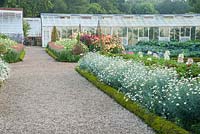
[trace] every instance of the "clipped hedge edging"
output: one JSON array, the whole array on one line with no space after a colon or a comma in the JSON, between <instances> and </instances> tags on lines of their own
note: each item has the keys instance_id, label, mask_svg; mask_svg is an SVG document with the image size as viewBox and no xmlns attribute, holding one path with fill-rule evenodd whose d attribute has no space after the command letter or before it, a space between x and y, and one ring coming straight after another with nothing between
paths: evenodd
<instances>
[{"instance_id":1,"label":"clipped hedge edging","mask_svg":"<svg viewBox=\"0 0 200 134\"><path fill-rule=\"evenodd\" d=\"M50 51L47 47L45 50L49 56L50 56L54 59L57 60L57 55L56 57L52 51L51 53L51 49Z\"/></svg>"},{"instance_id":2,"label":"clipped hedge edging","mask_svg":"<svg viewBox=\"0 0 200 134\"><path fill-rule=\"evenodd\" d=\"M85 78L98 88L104 92L125 108L139 117L147 124L152 128L154 129L157 134L190 134L190 133L182 128L171 122L154 114L149 112L136 103L131 100L126 101L124 98L124 94L109 86L103 83L96 77L92 74L86 71L81 69L78 67L76 67L76 71Z\"/></svg>"}]
</instances>

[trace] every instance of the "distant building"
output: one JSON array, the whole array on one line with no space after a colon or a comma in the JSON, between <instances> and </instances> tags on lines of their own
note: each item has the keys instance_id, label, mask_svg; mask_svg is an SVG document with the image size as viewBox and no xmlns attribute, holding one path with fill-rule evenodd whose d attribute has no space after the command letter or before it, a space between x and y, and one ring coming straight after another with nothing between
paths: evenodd
<instances>
[{"instance_id":1,"label":"distant building","mask_svg":"<svg viewBox=\"0 0 200 134\"><path fill-rule=\"evenodd\" d=\"M42 42L41 37L42 39L41 32L41 19L39 18L24 18L24 22L25 20L30 26L30 30L28 32L28 36L26 40L28 43L27 45L35 46L39 46L43 45L41 44Z\"/></svg>"},{"instance_id":2,"label":"distant building","mask_svg":"<svg viewBox=\"0 0 200 134\"><path fill-rule=\"evenodd\" d=\"M135 44L139 41L148 41L152 40L167 41L173 41L171 40L182 41L200 39L200 14L184 14L180 15L176 14L162 15L157 14L155 15L151 14L145 15L133 15L111 14L93 14L95 15L89 14L59 14L41 13L42 43L42 47L46 47L48 42L51 41L51 32L54 25L58 29L60 38L65 38L69 36L75 32L77 32L80 26L82 31L86 31L91 33L95 33L97 26L99 20L101 28L102 33L107 34L119 36L122 40L124 45L131 45Z\"/></svg>"},{"instance_id":3,"label":"distant building","mask_svg":"<svg viewBox=\"0 0 200 134\"><path fill-rule=\"evenodd\" d=\"M0 34L4 34L8 36L12 39L20 43L24 42L23 41L23 10L19 8L0 8Z\"/></svg>"}]
</instances>

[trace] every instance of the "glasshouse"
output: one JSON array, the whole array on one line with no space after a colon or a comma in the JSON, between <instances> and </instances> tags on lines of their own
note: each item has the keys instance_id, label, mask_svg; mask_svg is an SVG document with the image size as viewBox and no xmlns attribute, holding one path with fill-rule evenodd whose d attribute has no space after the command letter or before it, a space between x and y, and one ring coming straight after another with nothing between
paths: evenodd
<instances>
[{"instance_id":1,"label":"glasshouse","mask_svg":"<svg viewBox=\"0 0 200 134\"><path fill-rule=\"evenodd\" d=\"M191 40L200 39L200 15L196 14L169 15L115 15L97 14L93 15L89 14L57 14L41 13L42 25L42 47L46 47L47 43L51 40L51 32L54 25L58 29L60 38L64 38L68 36L77 31L81 28L82 32L95 33L99 21L101 27L102 33L105 34L116 35L122 39L124 45L131 45L136 43L139 41L147 41L151 40L168 41L176 40L177 41L184 41Z\"/></svg>"},{"instance_id":2,"label":"glasshouse","mask_svg":"<svg viewBox=\"0 0 200 134\"><path fill-rule=\"evenodd\" d=\"M26 39L31 46L36 45L41 45L41 19L39 18L24 18L25 21L29 24L30 28L30 30L28 30L28 34Z\"/></svg>"},{"instance_id":3,"label":"glasshouse","mask_svg":"<svg viewBox=\"0 0 200 134\"><path fill-rule=\"evenodd\" d=\"M12 8L0 8L0 33L4 34L8 36L14 40L18 42L22 42L23 40L23 27L22 23L23 19L23 13L22 9L16 8L18 9Z\"/></svg>"}]
</instances>

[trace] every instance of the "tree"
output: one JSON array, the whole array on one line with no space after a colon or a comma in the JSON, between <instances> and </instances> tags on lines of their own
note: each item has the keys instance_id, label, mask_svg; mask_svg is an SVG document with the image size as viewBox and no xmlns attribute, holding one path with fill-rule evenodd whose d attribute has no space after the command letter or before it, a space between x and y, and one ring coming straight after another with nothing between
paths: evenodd
<instances>
[{"instance_id":1,"label":"tree","mask_svg":"<svg viewBox=\"0 0 200 134\"><path fill-rule=\"evenodd\" d=\"M5 0L1 0L0 3L0 7L3 7L5 2Z\"/></svg>"},{"instance_id":2,"label":"tree","mask_svg":"<svg viewBox=\"0 0 200 134\"><path fill-rule=\"evenodd\" d=\"M54 26L51 34L51 41L53 42L57 42L55 41L59 40L58 32L56 28L56 26Z\"/></svg>"},{"instance_id":3,"label":"tree","mask_svg":"<svg viewBox=\"0 0 200 134\"><path fill-rule=\"evenodd\" d=\"M117 7L117 1L115 0L102 0L98 3L102 6L100 7L103 7L106 12L106 13L111 14L116 13L120 13L120 12Z\"/></svg>"},{"instance_id":4,"label":"tree","mask_svg":"<svg viewBox=\"0 0 200 134\"><path fill-rule=\"evenodd\" d=\"M27 17L37 17L39 16L41 12L46 12L50 11L53 7L52 0L19 0L21 1L16 3L19 4L22 9L23 7L24 16ZM10 0L6 0L8 1Z\"/></svg>"},{"instance_id":5,"label":"tree","mask_svg":"<svg viewBox=\"0 0 200 134\"><path fill-rule=\"evenodd\" d=\"M64 0L55 0L53 4L53 7L52 12L57 13L66 13L67 11L67 5Z\"/></svg>"},{"instance_id":6,"label":"tree","mask_svg":"<svg viewBox=\"0 0 200 134\"><path fill-rule=\"evenodd\" d=\"M101 7L102 6L97 3L91 3L88 7L87 13L92 14L101 14L107 12Z\"/></svg>"},{"instance_id":7,"label":"tree","mask_svg":"<svg viewBox=\"0 0 200 134\"><path fill-rule=\"evenodd\" d=\"M65 3L68 5L71 5L67 7L69 8L67 9L67 13L73 13L71 14L75 13L77 14L80 13L87 13L88 6L89 4L89 0L65 0Z\"/></svg>"},{"instance_id":8,"label":"tree","mask_svg":"<svg viewBox=\"0 0 200 134\"><path fill-rule=\"evenodd\" d=\"M27 21L23 20L23 27L24 37L27 37L28 35L29 30L31 29L30 26Z\"/></svg>"},{"instance_id":9,"label":"tree","mask_svg":"<svg viewBox=\"0 0 200 134\"><path fill-rule=\"evenodd\" d=\"M147 2L143 3L139 3L134 5L131 10L133 14L151 14L158 13L158 12L155 8L155 7L152 3L148 3Z\"/></svg>"},{"instance_id":10,"label":"tree","mask_svg":"<svg viewBox=\"0 0 200 134\"><path fill-rule=\"evenodd\" d=\"M193 7L193 11L197 13L200 13L200 0L189 0L189 4Z\"/></svg>"},{"instance_id":11,"label":"tree","mask_svg":"<svg viewBox=\"0 0 200 134\"><path fill-rule=\"evenodd\" d=\"M188 3L189 2L183 1L172 1L166 0L162 2L157 5L156 8L161 14L180 14L187 13L189 12L191 8Z\"/></svg>"},{"instance_id":12,"label":"tree","mask_svg":"<svg viewBox=\"0 0 200 134\"><path fill-rule=\"evenodd\" d=\"M13 8L17 7L17 0L5 0L4 3L4 7Z\"/></svg>"}]
</instances>

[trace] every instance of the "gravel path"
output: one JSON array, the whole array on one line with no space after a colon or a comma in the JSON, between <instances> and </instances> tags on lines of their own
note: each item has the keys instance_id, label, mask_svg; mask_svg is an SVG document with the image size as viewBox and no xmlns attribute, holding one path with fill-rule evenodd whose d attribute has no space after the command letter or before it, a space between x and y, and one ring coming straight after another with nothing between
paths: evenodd
<instances>
[{"instance_id":1,"label":"gravel path","mask_svg":"<svg viewBox=\"0 0 200 134\"><path fill-rule=\"evenodd\" d=\"M0 95L0 134L155 134L150 128L134 115L120 106L109 97L95 87L73 70L76 64L70 63L59 63L55 61L45 53L44 49L37 47L27 47L26 50L27 54L24 61L19 63L11 64L11 75L1 90Z\"/></svg>"}]
</instances>

